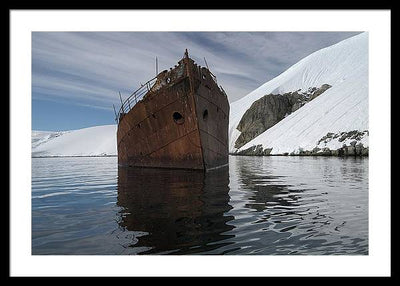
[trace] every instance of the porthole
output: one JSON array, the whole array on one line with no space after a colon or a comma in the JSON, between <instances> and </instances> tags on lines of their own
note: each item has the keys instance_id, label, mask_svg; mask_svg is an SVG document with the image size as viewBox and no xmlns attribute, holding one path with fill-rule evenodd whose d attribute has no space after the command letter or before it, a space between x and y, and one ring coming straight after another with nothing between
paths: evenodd
<instances>
[{"instance_id":1,"label":"porthole","mask_svg":"<svg viewBox=\"0 0 400 286\"><path fill-rule=\"evenodd\" d=\"M208 116L208 111L206 108L203 112L203 120L207 120Z\"/></svg>"},{"instance_id":2,"label":"porthole","mask_svg":"<svg viewBox=\"0 0 400 286\"><path fill-rule=\"evenodd\" d=\"M166 78L166 83L169 84L171 82L171 78L169 77Z\"/></svg>"},{"instance_id":3,"label":"porthole","mask_svg":"<svg viewBox=\"0 0 400 286\"><path fill-rule=\"evenodd\" d=\"M202 79L205 80L206 79L206 75L204 74L202 74Z\"/></svg>"},{"instance_id":4,"label":"porthole","mask_svg":"<svg viewBox=\"0 0 400 286\"><path fill-rule=\"evenodd\" d=\"M172 117L173 117L174 122L178 124L183 124L184 122L184 118L181 113L177 112L174 112Z\"/></svg>"}]
</instances>

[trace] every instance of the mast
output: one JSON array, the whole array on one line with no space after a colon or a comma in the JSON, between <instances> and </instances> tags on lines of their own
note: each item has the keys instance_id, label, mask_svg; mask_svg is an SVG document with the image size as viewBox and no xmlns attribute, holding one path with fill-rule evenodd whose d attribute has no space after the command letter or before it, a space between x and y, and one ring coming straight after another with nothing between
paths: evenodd
<instances>
[{"instance_id":1,"label":"mast","mask_svg":"<svg viewBox=\"0 0 400 286\"><path fill-rule=\"evenodd\" d=\"M186 71L188 78L189 76L189 81L190 89L193 95L194 92L194 89L192 81L192 76L191 72L190 59L188 55L188 51L189 50L185 49L184 57L184 61L186 66Z\"/></svg>"},{"instance_id":2,"label":"mast","mask_svg":"<svg viewBox=\"0 0 400 286\"><path fill-rule=\"evenodd\" d=\"M209 66L208 66L205 56L204 59L207 69L209 70Z\"/></svg>"},{"instance_id":3,"label":"mast","mask_svg":"<svg viewBox=\"0 0 400 286\"><path fill-rule=\"evenodd\" d=\"M156 56L155 60L156 62L156 77L158 74L158 60Z\"/></svg>"}]
</instances>

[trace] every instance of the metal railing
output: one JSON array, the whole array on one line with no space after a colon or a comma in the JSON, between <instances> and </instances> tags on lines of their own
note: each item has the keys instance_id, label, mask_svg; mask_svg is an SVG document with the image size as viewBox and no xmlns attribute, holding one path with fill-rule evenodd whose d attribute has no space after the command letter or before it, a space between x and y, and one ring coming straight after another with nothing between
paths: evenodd
<instances>
[{"instance_id":1,"label":"metal railing","mask_svg":"<svg viewBox=\"0 0 400 286\"><path fill-rule=\"evenodd\" d=\"M211 76L211 77L217 85L218 85L216 76L209 70L208 70Z\"/></svg>"},{"instance_id":2,"label":"metal railing","mask_svg":"<svg viewBox=\"0 0 400 286\"><path fill-rule=\"evenodd\" d=\"M121 106L118 112L119 113L115 113L116 119L115 117L115 121L118 123L121 117L121 115L128 113L148 92L150 92L153 85L156 81L158 77L155 77L150 80L144 84L134 92L133 92L123 103L121 98Z\"/></svg>"},{"instance_id":3,"label":"metal railing","mask_svg":"<svg viewBox=\"0 0 400 286\"><path fill-rule=\"evenodd\" d=\"M116 113L114 105L113 105L116 118L115 119L116 122L119 123L121 116L127 113L148 93L155 90L152 89L157 79L157 75L144 84L134 92L123 102L122 101L121 94L120 96L121 102L121 106L117 113ZM212 79L218 87L217 79L216 77L208 68L207 62L206 61L207 69ZM222 92L226 95L225 91L222 88L222 86L219 86ZM201 76L201 67L199 66L198 72L199 72Z\"/></svg>"}]
</instances>

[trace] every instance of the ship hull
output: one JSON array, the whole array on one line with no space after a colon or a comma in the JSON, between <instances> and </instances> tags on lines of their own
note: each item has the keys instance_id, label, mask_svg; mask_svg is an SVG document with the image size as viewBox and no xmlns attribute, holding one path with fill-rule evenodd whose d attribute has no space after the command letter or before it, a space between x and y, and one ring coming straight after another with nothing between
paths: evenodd
<instances>
[{"instance_id":1,"label":"ship hull","mask_svg":"<svg viewBox=\"0 0 400 286\"><path fill-rule=\"evenodd\" d=\"M228 162L228 131L229 105L226 95L221 90L209 73L208 69L202 68L193 63L191 59L185 58L176 69L160 74L158 82L162 82L169 77L169 81L155 91L150 92L119 120L117 135L118 153L118 162L120 166L209 170L225 166Z\"/></svg>"}]
</instances>

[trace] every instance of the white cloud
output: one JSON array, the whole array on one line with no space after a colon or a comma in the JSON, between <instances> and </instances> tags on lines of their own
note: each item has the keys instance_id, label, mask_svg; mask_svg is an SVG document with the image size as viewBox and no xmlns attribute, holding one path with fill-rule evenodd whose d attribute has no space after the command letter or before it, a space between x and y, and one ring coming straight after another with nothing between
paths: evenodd
<instances>
[{"instance_id":1,"label":"white cloud","mask_svg":"<svg viewBox=\"0 0 400 286\"><path fill-rule=\"evenodd\" d=\"M159 70L168 69L176 64L183 55L185 48L189 50L190 56L199 64L204 66L204 56L210 68L226 91L231 102L237 100L312 52L351 36L356 33L292 33L284 32L280 33L210 32L94 32L33 32L32 37L32 79L33 97L71 98L78 103L83 104L90 102L106 106L119 103L118 91L125 95L129 95L142 83L155 76L155 57L158 58Z\"/></svg>"}]
</instances>

